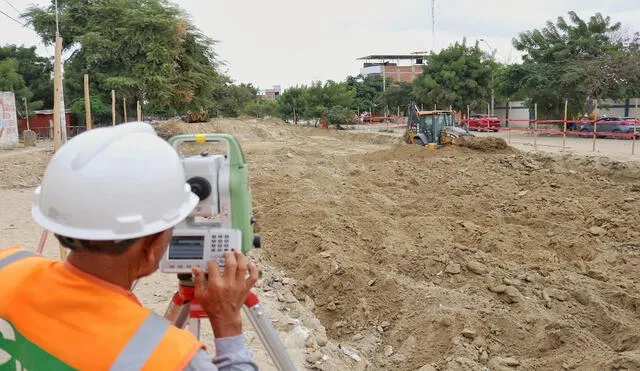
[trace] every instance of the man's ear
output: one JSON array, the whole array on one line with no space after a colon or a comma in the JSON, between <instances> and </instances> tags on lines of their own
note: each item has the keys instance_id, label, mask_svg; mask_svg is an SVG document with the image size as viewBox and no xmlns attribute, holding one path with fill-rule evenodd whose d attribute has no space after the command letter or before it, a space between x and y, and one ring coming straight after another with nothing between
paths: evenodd
<instances>
[{"instance_id":1,"label":"man's ear","mask_svg":"<svg viewBox=\"0 0 640 371\"><path fill-rule=\"evenodd\" d=\"M162 237L163 232L158 232L158 233L151 235L143 237L141 249L145 262L152 265L156 265L156 245Z\"/></svg>"}]
</instances>

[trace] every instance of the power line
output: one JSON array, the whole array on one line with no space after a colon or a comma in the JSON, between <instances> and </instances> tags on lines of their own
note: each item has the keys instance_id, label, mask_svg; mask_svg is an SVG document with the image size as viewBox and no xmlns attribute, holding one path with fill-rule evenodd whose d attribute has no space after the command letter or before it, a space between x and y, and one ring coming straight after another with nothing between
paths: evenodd
<instances>
[{"instance_id":1,"label":"power line","mask_svg":"<svg viewBox=\"0 0 640 371\"><path fill-rule=\"evenodd\" d=\"M21 13L12 3L7 0L3 0L19 14L21 14Z\"/></svg>"},{"instance_id":2,"label":"power line","mask_svg":"<svg viewBox=\"0 0 640 371\"><path fill-rule=\"evenodd\" d=\"M12 17L6 13L4 11L0 10L0 13L4 15L17 23L23 26L24 27L26 27L26 25Z\"/></svg>"}]
</instances>

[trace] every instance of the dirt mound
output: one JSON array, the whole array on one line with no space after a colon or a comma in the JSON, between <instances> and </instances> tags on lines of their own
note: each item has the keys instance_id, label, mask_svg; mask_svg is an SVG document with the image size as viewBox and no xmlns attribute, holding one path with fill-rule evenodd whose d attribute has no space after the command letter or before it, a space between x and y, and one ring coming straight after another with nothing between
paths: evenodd
<instances>
[{"instance_id":1,"label":"dirt mound","mask_svg":"<svg viewBox=\"0 0 640 371\"><path fill-rule=\"evenodd\" d=\"M328 164L320 164L317 158L291 159L277 165L253 165L259 169L253 177L258 215L270 260L299 280L299 295L311 295L317 307L316 312L333 339L353 346L372 361L375 369L414 370L428 363L439 368L460 369L505 368L517 365L529 369L640 367L640 340L637 336L639 298L634 292L640 276L635 266L640 263L640 233L629 227L638 221L640 191L633 184L602 176L589 167L566 163L563 158L493 153L454 147L430 151L414 146L398 146L390 149L335 158Z\"/></svg>"},{"instance_id":2,"label":"dirt mound","mask_svg":"<svg viewBox=\"0 0 640 371\"><path fill-rule=\"evenodd\" d=\"M287 285L295 296L276 299L289 310L296 299L315 311L331 341L341 344L338 352L324 354L339 358L352 369L385 369L414 370L426 365L439 369L467 370L502 369L640 369L640 294L640 233L636 225L640 222L640 165L603 158L537 155L517 152L494 140L433 150L411 145L397 145L393 137L300 127L276 122L225 119L203 124L165 123L159 126L163 136L217 130L237 135L247 153L258 229L264 241L260 256L286 273ZM33 154L34 158L7 158L0 161L1 186L7 186L8 173L28 177L24 185L35 185L46 163L45 154ZM323 354L314 351L310 359L322 359ZM292 309L291 316L301 315Z\"/></svg>"},{"instance_id":3,"label":"dirt mound","mask_svg":"<svg viewBox=\"0 0 640 371\"><path fill-rule=\"evenodd\" d=\"M640 210L640 189L637 185L637 165L596 158L533 155L515 152L502 141L491 138L475 138L464 145L433 150L395 143L396 138L289 126L256 122L230 125L244 138L258 138L261 128L269 133L262 141L245 141L251 173L255 212L264 243L264 257L295 279L294 292L297 298L310 297L331 339L356 351L364 361L351 361L353 369L362 369L367 361L373 369L415 370L425 365L447 369L507 369L640 368L640 341L638 337L640 297L636 294L640 277L640 234L635 228Z\"/></svg>"},{"instance_id":4,"label":"dirt mound","mask_svg":"<svg viewBox=\"0 0 640 371\"><path fill-rule=\"evenodd\" d=\"M459 146L469 148L480 151L487 152L505 152L510 149L512 153L516 150L508 146L507 142L503 138L489 137L475 137L468 136L456 139L456 144Z\"/></svg>"}]
</instances>

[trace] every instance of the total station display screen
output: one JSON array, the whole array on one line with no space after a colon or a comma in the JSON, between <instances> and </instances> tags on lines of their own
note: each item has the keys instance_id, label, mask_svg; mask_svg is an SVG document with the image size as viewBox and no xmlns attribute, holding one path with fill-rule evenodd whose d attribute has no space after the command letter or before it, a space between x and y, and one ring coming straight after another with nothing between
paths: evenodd
<instances>
[{"instance_id":1,"label":"total station display screen","mask_svg":"<svg viewBox=\"0 0 640 371\"><path fill-rule=\"evenodd\" d=\"M170 260L200 260L204 259L204 236L182 236L178 237L173 237L170 243L168 256Z\"/></svg>"}]
</instances>

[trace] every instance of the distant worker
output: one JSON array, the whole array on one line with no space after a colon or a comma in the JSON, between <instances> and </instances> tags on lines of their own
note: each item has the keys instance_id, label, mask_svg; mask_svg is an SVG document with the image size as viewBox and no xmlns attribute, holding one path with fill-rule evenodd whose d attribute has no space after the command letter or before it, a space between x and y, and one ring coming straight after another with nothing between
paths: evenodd
<instances>
[{"instance_id":1,"label":"distant worker","mask_svg":"<svg viewBox=\"0 0 640 371\"><path fill-rule=\"evenodd\" d=\"M41 184L36 190L31 215L39 225L52 232L63 246L71 250L65 262L49 259L18 247L0 249L0 369L27 370L258 370L245 344L242 332L241 309L248 293L258 279L258 269L241 253L227 253L224 274L219 274L217 263L209 262L209 281L201 270L195 270L195 296L211 321L215 338L216 355L212 360L201 343L190 332L176 327L140 304L130 289L136 280L154 273L172 237L172 228L189 215L199 201L187 185L179 156L169 144L157 136L150 124L131 123L88 131L70 140L51 159Z\"/></svg>"}]
</instances>

